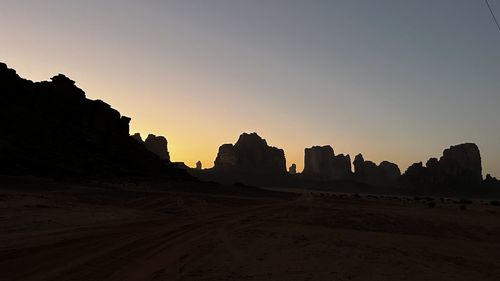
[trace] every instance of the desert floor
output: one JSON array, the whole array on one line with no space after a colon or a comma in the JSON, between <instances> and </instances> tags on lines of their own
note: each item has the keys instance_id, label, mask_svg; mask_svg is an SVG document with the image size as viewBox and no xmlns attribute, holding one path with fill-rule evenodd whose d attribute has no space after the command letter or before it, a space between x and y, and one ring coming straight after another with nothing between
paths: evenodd
<instances>
[{"instance_id":1,"label":"desert floor","mask_svg":"<svg viewBox=\"0 0 500 281\"><path fill-rule=\"evenodd\" d=\"M490 205L488 200L476 200L471 204L457 204L449 200L436 198L434 207L430 207L430 199L316 193L306 192L298 194L267 191L241 186L219 186L214 184L105 183L70 184L30 178L0 178L0 280L23 280L294 280L500 280L500 207Z\"/></svg>"}]
</instances>

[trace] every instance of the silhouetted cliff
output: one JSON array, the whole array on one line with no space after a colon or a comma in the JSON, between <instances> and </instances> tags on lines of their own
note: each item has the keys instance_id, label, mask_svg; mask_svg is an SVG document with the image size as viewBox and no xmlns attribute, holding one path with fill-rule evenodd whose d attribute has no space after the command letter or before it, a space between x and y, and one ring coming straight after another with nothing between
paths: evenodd
<instances>
[{"instance_id":1,"label":"silhouetted cliff","mask_svg":"<svg viewBox=\"0 0 500 281\"><path fill-rule=\"evenodd\" d=\"M177 168L167 160L162 160L129 136L129 118L124 116L103 101L87 99L84 92L75 86L75 82L60 73L49 81L34 82L20 78L15 71L0 62L0 93L1 103L0 118L1 122L0 139L0 174L32 175L69 177L136 176L151 176L169 178L190 178L185 171Z\"/></svg>"},{"instance_id":2,"label":"silhouetted cliff","mask_svg":"<svg viewBox=\"0 0 500 281\"><path fill-rule=\"evenodd\" d=\"M248 133L243 133L235 144L225 144L220 147L217 157L214 163L215 165L214 169L219 170L232 170L248 172L254 172L270 174L284 174L287 172L284 151L275 147L268 146L267 142L255 133L247 134Z\"/></svg>"},{"instance_id":3,"label":"silhouetted cliff","mask_svg":"<svg viewBox=\"0 0 500 281\"><path fill-rule=\"evenodd\" d=\"M255 133L242 133L235 144L224 144L220 146L217 156L214 162L214 167L209 169L190 169L190 173L202 180L209 181L214 181L222 183L240 183L261 186L274 186L278 183L282 186L283 180L287 181L290 175L286 169L286 162L283 150L275 147L269 146L266 141Z\"/></svg>"},{"instance_id":4,"label":"silhouetted cliff","mask_svg":"<svg viewBox=\"0 0 500 281\"><path fill-rule=\"evenodd\" d=\"M319 180L338 180L349 179L352 177L351 160L349 155L345 156L342 154L336 156L332 147L330 146L315 146L310 148L305 149L303 177L306 177Z\"/></svg>"},{"instance_id":5,"label":"silhouetted cliff","mask_svg":"<svg viewBox=\"0 0 500 281\"><path fill-rule=\"evenodd\" d=\"M486 188L490 188L499 189L500 191L500 180L499 180L495 177L493 177L489 174L487 174L483 182L483 184Z\"/></svg>"},{"instance_id":6,"label":"silhouetted cliff","mask_svg":"<svg viewBox=\"0 0 500 281\"><path fill-rule=\"evenodd\" d=\"M353 162L355 170L355 179L361 182L372 185L392 185L400 178L401 174L399 167L395 164L387 161L384 161L377 165L373 162L364 160L362 154L358 154Z\"/></svg>"},{"instance_id":7,"label":"silhouetted cliff","mask_svg":"<svg viewBox=\"0 0 500 281\"><path fill-rule=\"evenodd\" d=\"M444 151L440 159L434 158L429 159L424 167L421 161L410 166L404 174L404 178L411 183L421 185L446 186L463 187L480 185L482 182L482 168L480 152L476 144L471 143L459 144L461 145L452 146Z\"/></svg>"},{"instance_id":8,"label":"silhouetted cliff","mask_svg":"<svg viewBox=\"0 0 500 281\"><path fill-rule=\"evenodd\" d=\"M143 141L141 136L139 133L135 133L132 137L141 143L150 151L155 154L162 159L166 160L170 160L170 158L168 150L168 143L167 139L163 136L156 136L152 134L149 134L145 141Z\"/></svg>"}]
</instances>

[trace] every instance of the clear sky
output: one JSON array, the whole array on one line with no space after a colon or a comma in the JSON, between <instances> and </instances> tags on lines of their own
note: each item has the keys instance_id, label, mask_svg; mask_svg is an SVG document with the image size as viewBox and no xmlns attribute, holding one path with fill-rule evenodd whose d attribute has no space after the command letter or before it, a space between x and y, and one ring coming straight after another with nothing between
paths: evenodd
<instances>
[{"instance_id":1,"label":"clear sky","mask_svg":"<svg viewBox=\"0 0 500 281\"><path fill-rule=\"evenodd\" d=\"M383 160L395 161L403 171L412 163L440 155L443 149L453 144L475 141L481 149L484 171L500 177L500 35L483 0L220 0L134 1L126 0L46 1L0 0L0 59L24 77L33 80L46 80L60 72L75 80L91 99L102 99L132 119L130 132L153 133L168 137L172 160L185 162L191 166L200 159L206 168L212 166L219 146L223 143L234 143L242 132L257 132L272 145L285 149L288 165L296 162L300 170L303 165L303 148L315 145L331 144L336 153L362 154L377 163ZM500 0L490 0L490 4L500 18Z\"/></svg>"}]
</instances>

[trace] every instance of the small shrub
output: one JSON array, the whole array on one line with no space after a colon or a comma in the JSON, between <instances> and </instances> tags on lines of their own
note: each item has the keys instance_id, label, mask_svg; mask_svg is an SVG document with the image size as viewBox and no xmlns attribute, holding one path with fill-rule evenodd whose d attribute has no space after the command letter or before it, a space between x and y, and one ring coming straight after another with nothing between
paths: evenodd
<instances>
[{"instance_id":1,"label":"small shrub","mask_svg":"<svg viewBox=\"0 0 500 281\"><path fill-rule=\"evenodd\" d=\"M500 201L498 201L494 200L496 201L492 201L489 203L493 206L500 206Z\"/></svg>"},{"instance_id":2,"label":"small shrub","mask_svg":"<svg viewBox=\"0 0 500 281\"><path fill-rule=\"evenodd\" d=\"M464 205L462 205L458 208L462 211L464 211L468 208Z\"/></svg>"},{"instance_id":3,"label":"small shrub","mask_svg":"<svg viewBox=\"0 0 500 281\"><path fill-rule=\"evenodd\" d=\"M430 208L434 208L436 206L435 202L431 202L429 203L428 204L429 209Z\"/></svg>"}]
</instances>

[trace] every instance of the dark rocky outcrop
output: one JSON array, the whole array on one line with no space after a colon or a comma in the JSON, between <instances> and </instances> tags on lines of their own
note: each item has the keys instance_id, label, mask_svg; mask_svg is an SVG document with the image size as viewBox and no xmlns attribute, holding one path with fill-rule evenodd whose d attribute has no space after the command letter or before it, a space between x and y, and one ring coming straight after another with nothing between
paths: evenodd
<instances>
[{"instance_id":1,"label":"dark rocky outcrop","mask_svg":"<svg viewBox=\"0 0 500 281\"><path fill-rule=\"evenodd\" d=\"M168 143L166 138L162 136L156 136L150 133L144 142L145 147L150 151L154 153L160 157L160 159L164 159L169 160L170 158L168 150Z\"/></svg>"},{"instance_id":2,"label":"dark rocky outcrop","mask_svg":"<svg viewBox=\"0 0 500 281\"><path fill-rule=\"evenodd\" d=\"M272 174L286 174L286 163L284 151L275 147L268 146L267 142L255 133L247 134L248 133L243 133L235 144L225 144L220 147L215 163L214 169L219 170L230 170L237 171L254 172Z\"/></svg>"},{"instance_id":3,"label":"dark rocky outcrop","mask_svg":"<svg viewBox=\"0 0 500 281\"><path fill-rule=\"evenodd\" d=\"M214 163L216 168L220 170L227 169L232 169L238 167L238 159L236 155L236 151L233 144L224 144L219 147L218 153L216 159Z\"/></svg>"},{"instance_id":4,"label":"dark rocky outcrop","mask_svg":"<svg viewBox=\"0 0 500 281\"><path fill-rule=\"evenodd\" d=\"M149 134L145 141L143 141L141 136L139 133L135 133L132 137L133 138L144 145L148 150L155 154L161 159L166 160L170 160L170 158L168 150L168 143L166 138L162 136L156 136L152 134Z\"/></svg>"},{"instance_id":5,"label":"dark rocky outcrop","mask_svg":"<svg viewBox=\"0 0 500 281\"><path fill-rule=\"evenodd\" d=\"M380 186L381 185L390 185L396 182L400 178L401 174L399 167L395 164L387 161L384 161L377 165L373 162L364 160L362 154L358 154L353 162L355 170L354 174L356 179L367 184Z\"/></svg>"},{"instance_id":6,"label":"dark rocky outcrop","mask_svg":"<svg viewBox=\"0 0 500 281\"><path fill-rule=\"evenodd\" d=\"M500 191L500 180L499 180L495 177L494 177L489 174L487 174L484 180L482 186L488 189L489 189L494 192L497 191L497 195Z\"/></svg>"},{"instance_id":7,"label":"dark rocky outcrop","mask_svg":"<svg viewBox=\"0 0 500 281\"><path fill-rule=\"evenodd\" d=\"M292 164L289 168L289 174L293 175L297 174L297 169L296 164Z\"/></svg>"},{"instance_id":8,"label":"dark rocky outcrop","mask_svg":"<svg viewBox=\"0 0 500 281\"><path fill-rule=\"evenodd\" d=\"M444 177L443 181L450 182L458 182L468 184L476 184L482 182L482 166L480 152L478 146L472 143L467 143L455 146L452 146L444 151L442 156L439 161L439 168L441 173Z\"/></svg>"},{"instance_id":9,"label":"dark rocky outcrop","mask_svg":"<svg viewBox=\"0 0 500 281\"><path fill-rule=\"evenodd\" d=\"M347 179L352 176L351 163L350 156L341 154L336 156L332 147L330 146L313 146L313 147L305 149L305 159L303 175L304 177L313 178L319 180L334 180Z\"/></svg>"},{"instance_id":10,"label":"dark rocky outcrop","mask_svg":"<svg viewBox=\"0 0 500 281\"><path fill-rule=\"evenodd\" d=\"M140 134L141 133L136 133L131 136L131 137L141 143L144 144L144 142Z\"/></svg>"},{"instance_id":11,"label":"dark rocky outcrop","mask_svg":"<svg viewBox=\"0 0 500 281\"><path fill-rule=\"evenodd\" d=\"M191 169L191 174L204 181L210 181L229 184L241 184L257 186L285 186L293 184L292 178L286 169L286 163L284 151L278 148L269 146L266 141L255 133L243 133L235 144L224 144L220 146L213 168L205 169Z\"/></svg>"},{"instance_id":12,"label":"dark rocky outcrop","mask_svg":"<svg viewBox=\"0 0 500 281\"><path fill-rule=\"evenodd\" d=\"M495 177L493 177L489 174L487 174L484 180L484 183L489 184L498 184L500 181Z\"/></svg>"},{"instance_id":13,"label":"dark rocky outcrop","mask_svg":"<svg viewBox=\"0 0 500 281\"><path fill-rule=\"evenodd\" d=\"M397 164L390 162L386 161L382 161L379 165L378 167L384 181L388 183L392 183L398 180L401 176L401 171L398 166Z\"/></svg>"},{"instance_id":14,"label":"dark rocky outcrop","mask_svg":"<svg viewBox=\"0 0 500 281\"><path fill-rule=\"evenodd\" d=\"M189 178L187 173L177 168L167 160L161 160L128 135L130 118L124 116L103 101L87 99L84 92L75 86L75 82L60 73L49 81L34 82L20 78L15 71L0 62L0 124L0 174L29 175L67 177L147 176L174 178Z\"/></svg>"},{"instance_id":15,"label":"dark rocky outcrop","mask_svg":"<svg viewBox=\"0 0 500 281\"><path fill-rule=\"evenodd\" d=\"M416 184L420 184L442 186L474 186L482 183L482 168L480 152L476 144L471 143L459 144L461 145L452 146L444 151L440 159L434 158L429 159L424 167L421 161L410 166L404 174L404 178L410 182Z\"/></svg>"}]
</instances>

